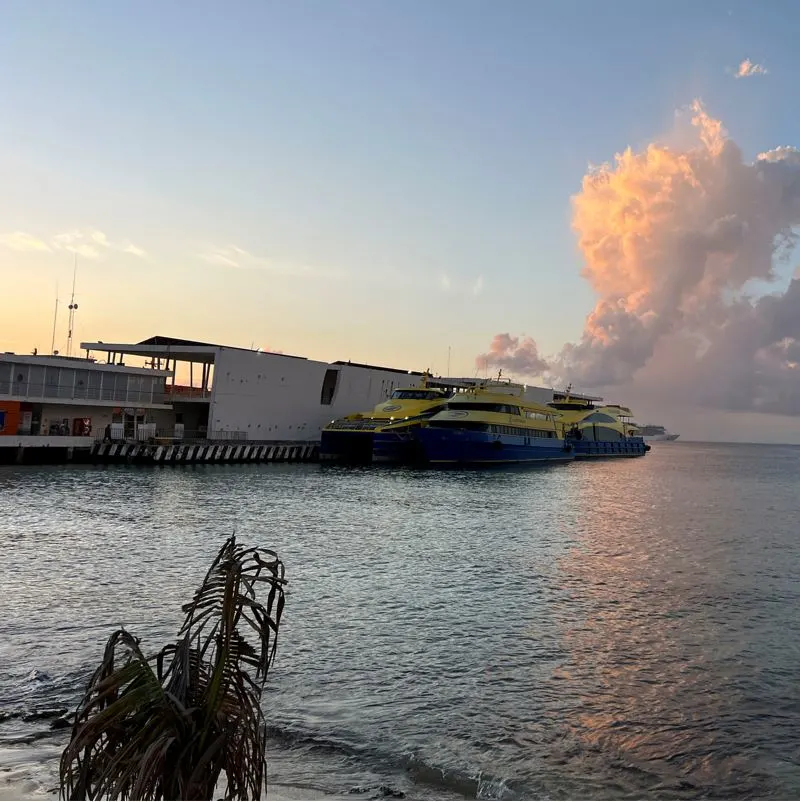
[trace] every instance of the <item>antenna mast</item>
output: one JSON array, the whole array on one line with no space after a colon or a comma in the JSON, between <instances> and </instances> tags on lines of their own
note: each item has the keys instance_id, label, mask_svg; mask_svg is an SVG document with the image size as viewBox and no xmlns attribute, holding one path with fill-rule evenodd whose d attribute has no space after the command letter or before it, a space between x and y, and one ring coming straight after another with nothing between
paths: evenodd
<instances>
[{"instance_id":1,"label":"antenna mast","mask_svg":"<svg viewBox=\"0 0 800 802\"><path fill-rule=\"evenodd\" d=\"M77 252L74 255L74 265L72 291L71 300L68 307L69 311L67 350L66 355L71 357L72 339L73 335L74 317L75 312L78 308L78 304L75 301L75 292L77 268Z\"/></svg>"},{"instance_id":2,"label":"antenna mast","mask_svg":"<svg viewBox=\"0 0 800 802\"><path fill-rule=\"evenodd\" d=\"M54 352L55 341L56 331L56 327L59 301L58 296L58 279L56 285L56 294L53 327L51 345L51 354L55 353Z\"/></svg>"},{"instance_id":3,"label":"antenna mast","mask_svg":"<svg viewBox=\"0 0 800 802\"><path fill-rule=\"evenodd\" d=\"M447 376L450 377L450 362L451 350L451 346L448 346L447 370Z\"/></svg>"}]
</instances>

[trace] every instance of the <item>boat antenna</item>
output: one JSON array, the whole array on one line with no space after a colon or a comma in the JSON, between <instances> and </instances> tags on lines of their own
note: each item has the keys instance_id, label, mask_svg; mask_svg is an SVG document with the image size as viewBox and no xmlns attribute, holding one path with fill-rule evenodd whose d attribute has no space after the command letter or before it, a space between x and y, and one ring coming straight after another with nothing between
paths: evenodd
<instances>
[{"instance_id":1,"label":"boat antenna","mask_svg":"<svg viewBox=\"0 0 800 802\"><path fill-rule=\"evenodd\" d=\"M78 309L78 305L75 301L75 294L77 267L77 252L74 255L74 264L72 290L71 300L68 307L69 311L68 333L67 348L66 356L71 356L72 340L73 336L74 320L75 311Z\"/></svg>"},{"instance_id":2,"label":"boat antenna","mask_svg":"<svg viewBox=\"0 0 800 802\"><path fill-rule=\"evenodd\" d=\"M451 346L448 346L447 368L447 375L449 378L450 374L450 368L451 350Z\"/></svg>"},{"instance_id":3,"label":"boat antenna","mask_svg":"<svg viewBox=\"0 0 800 802\"><path fill-rule=\"evenodd\" d=\"M55 353L54 349L55 343L56 329L58 310L59 301L58 296L58 292L59 284L58 286L58 279L56 282L56 293L54 315L52 336L51 345L51 354Z\"/></svg>"}]
</instances>

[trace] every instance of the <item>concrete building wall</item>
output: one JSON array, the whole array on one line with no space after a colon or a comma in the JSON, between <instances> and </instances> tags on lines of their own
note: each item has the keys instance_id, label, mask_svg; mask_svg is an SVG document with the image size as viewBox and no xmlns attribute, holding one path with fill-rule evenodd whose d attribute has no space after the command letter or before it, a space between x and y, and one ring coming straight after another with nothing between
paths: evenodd
<instances>
[{"instance_id":1,"label":"concrete building wall","mask_svg":"<svg viewBox=\"0 0 800 802\"><path fill-rule=\"evenodd\" d=\"M40 434L48 435L51 423L60 423L67 419L68 432L72 433L73 419L78 418L88 418L91 422L91 437L101 436L106 425L112 422L113 407L60 404L46 404L41 404L41 419Z\"/></svg>"},{"instance_id":2,"label":"concrete building wall","mask_svg":"<svg viewBox=\"0 0 800 802\"><path fill-rule=\"evenodd\" d=\"M419 377L381 369L349 365L337 365L274 354L222 348L217 355L208 427L212 437L215 432L242 432L250 440L312 441L319 440L321 428L333 419L350 413L369 410L388 396L394 387L418 383Z\"/></svg>"}]
</instances>

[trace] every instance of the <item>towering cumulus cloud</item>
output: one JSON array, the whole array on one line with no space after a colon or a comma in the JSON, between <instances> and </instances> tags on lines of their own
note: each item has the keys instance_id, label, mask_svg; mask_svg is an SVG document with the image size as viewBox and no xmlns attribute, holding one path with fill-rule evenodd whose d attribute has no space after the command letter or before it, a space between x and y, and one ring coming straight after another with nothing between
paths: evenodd
<instances>
[{"instance_id":1,"label":"towering cumulus cloud","mask_svg":"<svg viewBox=\"0 0 800 802\"><path fill-rule=\"evenodd\" d=\"M519 343L508 335L496 335L491 353L478 356L477 364L507 365L529 375L543 374L553 382L573 381L587 387L601 387L628 382L647 365L640 375L674 373L666 384L677 392L681 389L697 402L728 409L800 413L800 280L792 281L786 292L753 299L744 291L749 280L773 280L775 264L790 254L795 242L793 227L800 223L800 151L785 146L760 155L753 164L745 163L738 147L698 101L691 106L693 131L690 145L678 148L653 143L640 153L628 150L584 178L581 190L573 199L573 225L585 263L582 273L600 297L586 321L581 341L567 345L549 361L549 371L524 370L519 364ZM535 343L526 339L525 350L541 363Z\"/></svg>"}]
</instances>

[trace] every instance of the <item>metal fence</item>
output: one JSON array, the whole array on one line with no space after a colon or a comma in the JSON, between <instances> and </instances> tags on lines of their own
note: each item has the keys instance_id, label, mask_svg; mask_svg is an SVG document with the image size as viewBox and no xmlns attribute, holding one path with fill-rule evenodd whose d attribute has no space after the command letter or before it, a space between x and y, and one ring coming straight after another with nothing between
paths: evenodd
<instances>
[{"instance_id":1,"label":"metal fence","mask_svg":"<svg viewBox=\"0 0 800 802\"><path fill-rule=\"evenodd\" d=\"M107 439L104 431L93 432L97 441L124 442L134 441L145 442L153 442L164 441L185 443L228 442L245 442L249 441L248 432L244 431L214 430L183 430L172 427L162 428L151 428L145 425L136 430L120 431L120 424L112 425L111 437Z\"/></svg>"}]
</instances>

